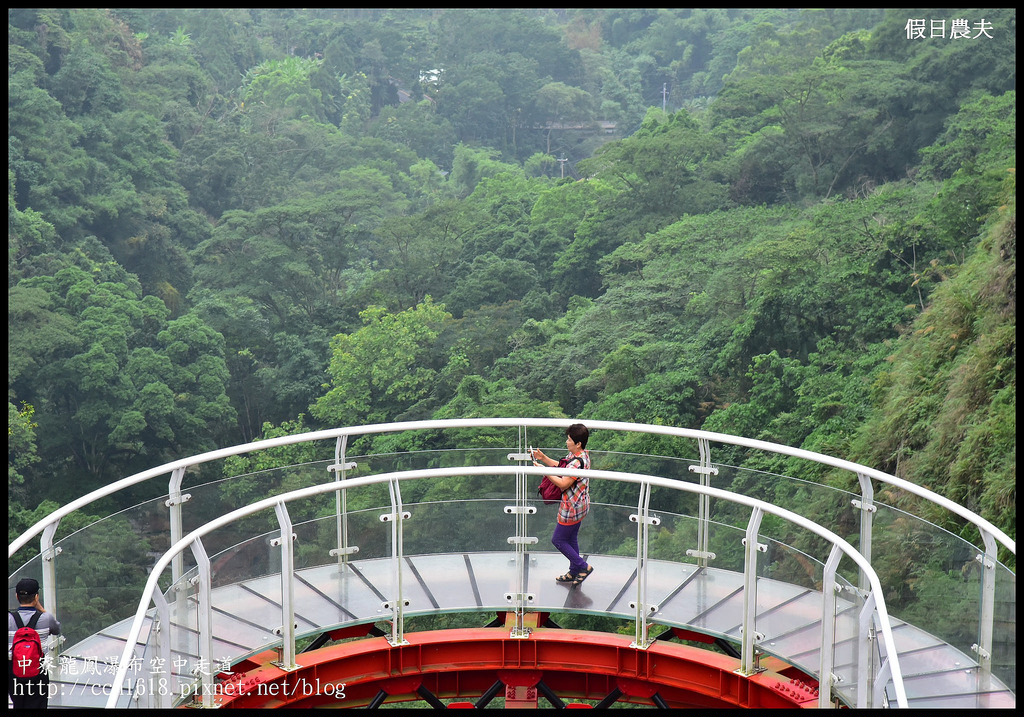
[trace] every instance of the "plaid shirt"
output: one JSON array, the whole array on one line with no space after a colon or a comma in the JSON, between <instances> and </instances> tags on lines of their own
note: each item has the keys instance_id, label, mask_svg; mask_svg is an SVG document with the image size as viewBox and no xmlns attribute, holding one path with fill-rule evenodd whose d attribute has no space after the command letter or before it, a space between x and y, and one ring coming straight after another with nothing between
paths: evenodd
<instances>
[{"instance_id":1,"label":"plaid shirt","mask_svg":"<svg viewBox=\"0 0 1024 717\"><path fill-rule=\"evenodd\" d=\"M558 523L569 525L580 522L588 512L590 503L589 494L589 477L578 477L570 487L563 492L557 518ZM592 466L588 451L583 451L578 457L569 454L565 457L569 462L565 467L588 469Z\"/></svg>"}]
</instances>

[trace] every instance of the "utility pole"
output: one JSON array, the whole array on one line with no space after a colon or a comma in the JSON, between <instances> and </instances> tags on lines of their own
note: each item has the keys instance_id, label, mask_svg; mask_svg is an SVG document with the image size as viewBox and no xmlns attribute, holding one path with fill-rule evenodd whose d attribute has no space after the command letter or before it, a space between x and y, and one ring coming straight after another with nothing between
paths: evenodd
<instances>
[{"instance_id":1,"label":"utility pole","mask_svg":"<svg viewBox=\"0 0 1024 717\"><path fill-rule=\"evenodd\" d=\"M666 110L667 96L667 83L663 83L663 112L667 111Z\"/></svg>"},{"instance_id":2,"label":"utility pole","mask_svg":"<svg viewBox=\"0 0 1024 717\"><path fill-rule=\"evenodd\" d=\"M561 159L556 160L560 163L561 167L561 178L565 179L564 178L564 164L568 161L565 157L563 151Z\"/></svg>"}]
</instances>

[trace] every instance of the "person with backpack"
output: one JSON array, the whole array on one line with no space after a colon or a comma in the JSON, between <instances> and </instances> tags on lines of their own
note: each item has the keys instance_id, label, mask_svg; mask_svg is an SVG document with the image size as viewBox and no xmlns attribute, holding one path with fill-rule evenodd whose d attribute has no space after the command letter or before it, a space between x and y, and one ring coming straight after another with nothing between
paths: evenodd
<instances>
[{"instance_id":1,"label":"person with backpack","mask_svg":"<svg viewBox=\"0 0 1024 717\"><path fill-rule=\"evenodd\" d=\"M557 582L566 583L573 587L581 585L594 570L580 554L578 544L578 534L583 519L589 510L589 478L585 477L548 475L547 479L562 491L555 529L552 538L552 543L570 562L568 572L556 578ZM583 423L569 425L566 431L566 445L568 453L563 461L556 461L537 448L532 451L533 463L538 466L564 466L586 470L591 467L590 455L586 450L590 432Z\"/></svg>"},{"instance_id":2,"label":"person with backpack","mask_svg":"<svg viewBox=\"0 0 1024 717\"><path fill-rule=\"evenodd\" d=\"M52 614L46 612L39 600L39 582L31 578L22 578L15 588L19 608L9 611L9 670L8 693L14 709L47 709L49 689L49 678L45 659L51 636L60 635L60 624Z\"/></svg>"}]
</instances>

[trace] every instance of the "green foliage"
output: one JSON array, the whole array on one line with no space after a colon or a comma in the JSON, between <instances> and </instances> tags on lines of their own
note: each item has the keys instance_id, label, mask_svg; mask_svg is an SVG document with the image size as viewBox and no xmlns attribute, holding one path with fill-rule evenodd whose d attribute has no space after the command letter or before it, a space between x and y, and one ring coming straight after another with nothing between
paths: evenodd
<instances>
[{"instance_id":1,"label":"green foliage","mask_svg":"<svg viewBox=\"0 0 1024 717\"><path fill-rule=\"evenodd\" d=\"M552 417L564 417L559 407L555 402L538 400L529 397L526 392L518 389L507 380L488 381L480 376L472 375L464 378L459 384L452 399L434 412L433 419L515 416L547 418ZM486 446L488 443L477 430L472 435L474 446Z\"/></svg>"},{"instance_id":2,"label":"green foliage","mask_svg":"<svg viewBox=\"0 0 1024 717\"><path fill-rule=\"evenodd\" d=\"M686 214L701 214L724 208L729 205L725 189L702 175L701 167L721 153L722 147L684 109L666 118L656 110L652 109L638 132L626 140L606 145L599 150L595 159L581 163L581 170L628 188L632 210L637 215L665 215L676 218Z\"/></svg>"},{"instance_id":3,"label":"green foliage","mask_svg":"<svg viewBox=\"0 0 1024 717\"><path fill-rule=\"evenodd\" d=\"M383 220L374 232L373 247L377 260L377 274L374 282L384 287L393 304L401 308L411 307L423 301L427 295L443 296L451 287L451 274L457 267L467 236L476 229L480 220L475 209L463 202L446 200L428 207L420 213L407 216L394 216Z\"/></svg>"},{"instance_id":4,"label":"green foliage","mask_svg":"<svg viewBox=\"0 0 1024 717\"><path fill-rule=\"evenodd\" d=\"M311 81L312 76L322 64L322 60L305 59L292 56L279 60L268 60L249 70L243 81L240 102L287 110L291 117L308 117L320 121L327 120L321 91L312 86Z\"/></svg>"},{"instance_id":5,"label":"green foliage","mask_svg":"<svg viewBox=\"0 0 1024 717\"><path fill-rule=\"evenodd\" d=\"M1015 92L1009 91L999 96L979 95L973 101L965 102L956 114L948 120L945 131L937 139L935 143L921 150L922 161L921 166L922 175L934 178L949 178L962 168L1011 166L1014 160L1015 144Z\"/></svg>"},{"instance_id":6,"label":"green foliage","mask_svg":"<svg viewBox=\"0 0 1024 717\"><path fill-rule=\"evenodd\" d=\"M35 438L35 429L39 425L33 421L34 407L23 402L20 408L9 401L9 460L8 495L16 498L23 497L23 491L24 478L20 471L31 465L40 461Z\"/></svg>"},{"instance_id":7,"label":"green foliage","mask_svg":"<svg viewBox=\"0 0 1024 717\"><path fill-rule=\"evenodd\" d=\"M234 419L224 389L228 376L224 365L222 339L192 314L167 322L167 307L155 296L141 297L138 288L113 281L100 281L79 268L65 268L54 277L25 280L11 291L12 311L17 316L33 317L33 323L19 321L11 335L13 346L32 344L26 355L31 358L18 369L14 390L36 406L40 447L66 446L60 464L68 479L82 479L85 486L95 486L108 470L129 473L137 460L162 463L173 451L211 449L225 421ZM33 325L46 330L45 340L30 336ZM60 490L60 480L47 490Z\"/></svg>"},{"instance_id":8,"label":"green foliage","mask_svg":"<svg viewBox=\"0 0 1024 717\"><path fill-rule=\"evenodd\" d=\"M322 457L311 443L303 443L294 445L287 445L260 451L250 454L231 456L225 459L224 473L227 477L269 470L275 468L312 462ZM296 420L283 422L279 427L268 422L263 424L259 440L264 440L307 432L311 430L305 425L305 414L300 414Z\"/></svg>"},{"instance_id":9,"label":"green foliage","mask_svg":"<svg viewBox=\"0 0 1024 717\"><path fill-rule=\"evenodd\" d=\"M350 334L338 334L331 342L332 354L328 370L331 382L323 387L329 390L310 407L312 415L324 423L340 426L393 421L410 412L423 410L419 404L429 404L443 364L441 358L431 354L434 344L450 314L427 297L423 302L400 313L390 313L382 307L370 307L360 313L364 326Z\"/></svg>"},{"instance_id":10,"label":"green foliage","mask_svg":"<svg viewBox=\"0 0 1024 717\"><path fill-rule=\"evenodd\" d=\"M333 314L349 293L358 289L360 281L357 269L361 257L358 246L368 240L368 229L378 223L388 206L387 199L393 197L388 179L377 170L366 168L342 172L343 188L316 196L300 195L285 203L250 212L234 211L226 214L207 240L198 245L193 255L197 263L195 274L200 287L249 298L259 303L266 318L276 331L298 323L308 330L318 323L329 326Z\"/></svg>"},{"instance_id":11,"label":"green foliage","mask_svg":"<svg viewBox=\"0 0 1024 717\"><path fill-rule=\"evenodd\" d=\"M932 304L914 321L913 330L897 346L886 369L878 371L873 396L876 408L858 433L853 446L855 460L904 476L922 476L929 485L972 510L981 511L1005 531L1014 532L1015 433L1015 389L1013 276L1014 203L993 214L982 242L958 275L937 287ZM1007 180L1007 193L1012 197L1012 174Z\"/></svg>"},{"instance_id":12,"label":"green foliage","mask_svg":"<svg viewBox=\"0 0 1024 717\"><path fill-rule=\"evenodd\" d=\"M460 142L454 149L452 171L449 181L453 184L460 197L465 197L471 194L482 179L494 176L502 172L514 170L516 166L498 161L501 152L486 148L476 149Z\"/></svg>"},{"instance_id":13,"label":"green foliage","mask_svg":"<svg viewBox=\"0 0 1024 717\"><path fill-rule=\"evenodd\" d=\"M77 494L134 470L219 445L305 430L305 411L324 426L461 415L587 416L735 432L858 460L933 487L1015 532L1014 222L1015 10L986 9L994 37L967 41L908 41L902 11L847 9L65 9L11 8L9 17L9 517L24 527L28 501ZM891 565L909 604L932 605L946 566L917 578ZM603 449L692 457L693 447L649 436L610 439ZM372 447L401 454L434 445L436 436L375 437ZM247 501L267 488L262 464L240 462L229 470L254 473L235 498ZM715 459L784 474L792 465L725 450ZM501 432L468 432L455 443L505 445ZM782 490L760 474L743 474L735 488ZM105 608L83 593L80 610L96 619ZM301 485L310 475L280 476L279 485ZM285 450L274 461L314 460ZM622 549L620 535L608 533L608 550ZM812 495L778 496L817 505ZM660 539L671 551L684 535ZM609 134L591 122L615 122ZM823 470L809 479L839 480Z\"/></svg>"}]
</instances>

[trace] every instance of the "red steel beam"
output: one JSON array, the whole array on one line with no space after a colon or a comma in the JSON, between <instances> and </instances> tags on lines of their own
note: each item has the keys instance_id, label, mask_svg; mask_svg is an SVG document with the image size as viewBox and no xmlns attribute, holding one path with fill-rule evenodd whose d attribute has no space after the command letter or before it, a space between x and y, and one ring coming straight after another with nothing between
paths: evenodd
<instances>
[{"instance_id":1,"label":"red steel beam","mask_svg":"<svg viewBox=\"0 0 1024 717\"><path fill-rule=\"evenodd\" d=\"M393 647L382 636L333 645L296 656L301 668L287 672L271 663L280 658L276 650L264 652L236 665L231 675L220 675L213 693L223 708L305 708L325 706L366 707L383 689L389 703L422 699L419 690L425 689L438 698L462 700L478 697L499 679L507 686L531 687L541 681L563 700L601 700L615 690L622 692L621 701L650 705L654 694L674 708L770 708L815 707L818 699L814 685L795 680L771 669L749 676L738 674L739 660L700 648L659 641L642 651L630 646L630 638L619 634L561 629L535 628L528 638L511 638L506 628L470 628L405 634L408 644Z\"/></svg>"}]
</instances>

